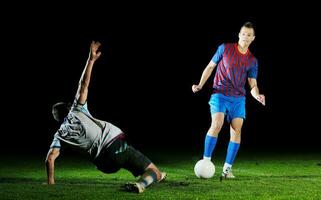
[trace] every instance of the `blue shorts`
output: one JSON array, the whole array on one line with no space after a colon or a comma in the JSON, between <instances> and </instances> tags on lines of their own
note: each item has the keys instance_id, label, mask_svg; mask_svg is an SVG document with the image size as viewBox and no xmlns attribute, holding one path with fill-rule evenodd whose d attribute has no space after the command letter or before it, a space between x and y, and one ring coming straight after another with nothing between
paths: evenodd
<instances>
[{"instance_id":1,"label":"blue shorts","mask_svg":"<svg viewBox=\"0 0 321 200\"><path fill-rule=\"evenodd\" d=\"M223 112L226 116L227 114L227 121L230 122L235 118L241 118L245 119L246 114L245 107L245 97L236 97L226 96L222 94L218 93L214 93L216 94L212 94L210 99L209 102L211 114L213 114L219 112Z\"/></svg>"}]
</instances>

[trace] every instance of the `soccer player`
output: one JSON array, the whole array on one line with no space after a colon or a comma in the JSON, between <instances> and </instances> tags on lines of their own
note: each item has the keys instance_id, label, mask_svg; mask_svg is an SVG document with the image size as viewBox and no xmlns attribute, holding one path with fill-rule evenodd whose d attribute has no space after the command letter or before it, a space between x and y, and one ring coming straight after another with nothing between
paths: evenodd
<instances>
[{"instance_id":1,"label":"soccer player","mask_svg":"<svg viewBox=\"0 0 321 200\"><path fill-rule=\"evenodd\" d=\"M209 63L204 70L198 85L193 85L191 90L195 93L200 91L212 73L215 67L217 67L215 74L213 85L213 93L209 101L211 116L212 120L211 125L205 137L203 159L207 159L210 160L214 151L217 141L218 135L223 125L225 116L230 125L230 140L228 145L226 158L221 178L236 178L232 173L232 166L240 146L241 138L241 129L246 116L245 107L245 94L246 96L245 84L247 79L250 88L250 92L253 97L263 105L265 105L265 96L259 92L259 89L257 84L258 64L257 60L250 51L249 47L255 38L255 31L252 22L246 22L242 26L238 35L238 43L225 43L220 45Z\"/></svg>"},{"instance_id":2,"label":"soccer player","mask_svg":"<svg viewBox=\"0 0 321 200\"><path fill-rule=\"evenodd\" d=\"M93 41L91 44L89 54L86 65L81 76L78 89L73 103L71 106L66 103L61 102L54 105L52 110L53 118L62 124L55 134L45 161L47 174L47 180L48 184L55 184L54 173L54 167L55 159L59 156L61 148L67 146L71 146L84 152L88 155L91 161L96 165L97 169L105 173L114 173L123 168L131 172L135 177L140 176L138 181L125 184L125 189L139 193L143 192L147 187L153 183L162 181L166 177L166 173L161 171L145 156L140 152L127 144L124 133L117 127L110 123L94 118L89 112L87 108L87 98L92 69L96 60L100 57L101 53L99 50L101 43Z\"/></svg>"}]
</instances>

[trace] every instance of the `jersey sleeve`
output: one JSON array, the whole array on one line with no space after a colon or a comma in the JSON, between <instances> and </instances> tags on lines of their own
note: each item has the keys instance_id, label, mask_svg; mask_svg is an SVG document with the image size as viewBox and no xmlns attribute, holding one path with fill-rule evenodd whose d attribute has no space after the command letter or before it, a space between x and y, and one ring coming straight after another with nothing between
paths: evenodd
<instances>
[{"instance_id":1,"label":"jersey sleeve","mask_svg":"<svg viewBox=\"0 0 321 200\"><path fill-rule=\"evenodd\" d=\"M252 78L257 79L258 71L258 63L256 60L253 65L249 70L247 74L248 78Z\"/></svg>"},{"instance_id":2,"label":"jersey sleeve","mask_svg":"<svg viewBox=\"0 0 321 200\"><path fill-rule=\"evenodd\" d=\"M81 111L82 112L90 116L91 116L91 115L88 109L87 100L84 104L80 104L77 99L75 99L72 106L71 110Z\"/></svg>"},{"instance_id":3,"label":"jersey sleeve","mask_svg":"<svg viewBox=\"0 0 321 200\"><path fill-rule=\"evenodd\" d=\"M61 148L61 144L59 139L55 136L54 136L53 140L50 146L50 148L59 148L60 149Z\"/></svg>"},{"instance_id":4,"label":"jersey sleeve","mask_svg":"<svg viewBox=\"0 0 321 200\"><path fill-rule=\"evenodd\" d=\"M212 58L212 59L210 60L216 64L218 64L220 61L222 59L225 47L224 43L223 45L222 43L218 48L216 52Z\"/></svg>"}]
</instances>

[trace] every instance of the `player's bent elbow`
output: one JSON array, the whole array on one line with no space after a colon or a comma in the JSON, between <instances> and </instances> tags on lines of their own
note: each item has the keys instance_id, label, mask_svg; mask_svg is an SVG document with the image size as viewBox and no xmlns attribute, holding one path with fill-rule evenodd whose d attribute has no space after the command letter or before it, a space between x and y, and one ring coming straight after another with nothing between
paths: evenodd
<instances>
[{"instance_id":1,"label":"player's bent elbow","mask_svg":"<svg viewBox=\"0 0 321 200\"><path fill-rule=\"evenodd\" d=\"M88 91L88 85L85 83L84 83L80 85L80 88L79 93L82 94L89 92Z\"/></svg>"},{"instance_id":2,"label":"player's bent elbow","mask_svg":"<svg viewBox=\"0 0 321 200\"><path fill-rule=\"evenodd\" d=\"M54 163L55 159L58 157L59 153L59 151L57 151L54 149L52 149L48 155L45 162L48 163Z\"/></svg>"}]
</instances>

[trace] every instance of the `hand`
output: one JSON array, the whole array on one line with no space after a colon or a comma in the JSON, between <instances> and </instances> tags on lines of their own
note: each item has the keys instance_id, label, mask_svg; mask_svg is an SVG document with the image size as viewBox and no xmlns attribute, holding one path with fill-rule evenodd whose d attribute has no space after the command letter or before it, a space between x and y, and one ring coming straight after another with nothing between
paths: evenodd
<instances>
[{"instance_id":1,"label":"hand","mask_svg":"<svg viewBox=\"0 0 321 200\"><path fill-rule=\"evenodd\" d=\"M203 88L199 85L193 85L192 87L192 91L195 93L201 90Z\"/></svg>"},{"instance_id":2,"label":"hand","mask_svg":"<svg viewBox=\"0 0 321 200\"><path fill-rule=\"evenodd\" d=\"M90 55L89 59L92 61L96 61L100 56L101 54L100 50L99 52L98 50L101 45L101 43L99 42L92 41L90 48Z\"/></svg>"},{"instance_id":3,"label":"hand","mask_svg":"<svg viewBox=\"0 0 321 200\"><path fill-rule=\"evenodd\" d=\"M265 106L265 96L261 94L257 96L256 99L258 101L263 105Z\"/></svg>"}]
</instances>

